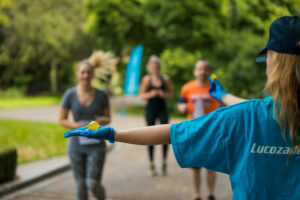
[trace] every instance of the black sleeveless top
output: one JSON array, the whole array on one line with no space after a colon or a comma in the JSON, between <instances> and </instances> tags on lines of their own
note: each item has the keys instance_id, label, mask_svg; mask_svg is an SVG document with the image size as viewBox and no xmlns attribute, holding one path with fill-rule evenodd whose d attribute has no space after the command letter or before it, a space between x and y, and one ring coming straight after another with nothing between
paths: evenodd
<instances>
[{"instance_id":1,"label":"black sleeveless top","mask_svg":"<svg viewBox=\"0 0 300 200\"><path fill-rule=\"evenodd\" d=\"M147 105L147 109L152 109L157 110L157 109L161 110L162 109L166 109L166 103L164 99L158 96L156 96L156 97L148 99ZM165 91L166 89L165 85L164 80L161 76L160 78L162 83L161 86L158 87L153 85L152 83L152 79L150 77L149 84L147 89L147 93L148 92L152 90L157 90L161 89L161 90Z\"/></svg>"}]
</instances>

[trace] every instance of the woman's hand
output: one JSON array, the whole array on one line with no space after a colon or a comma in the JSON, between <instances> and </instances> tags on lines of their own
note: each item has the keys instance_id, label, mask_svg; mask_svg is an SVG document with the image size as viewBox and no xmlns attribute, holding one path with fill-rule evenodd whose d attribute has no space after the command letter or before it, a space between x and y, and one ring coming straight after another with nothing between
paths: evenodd
<instances>
[{"instance_id":1,"label":"woman's hand","mask_svg":"<svg viewBox=\"0 0 300 200\"><path fill-rule=\"evenodd\" d=\"M76 122L70 121L68 120L68 116L69 110L62 107L60 107L59 111L59 115L58 119L59 123L60 124L65 127L69 129L72 129L84 126L85 126L90 122Z\"/></svg>"},{"instance_id":2,"label":"woman's hand","mask_svg":"<svg viewBox=\"0 0 300 200\"><path fill-rule=\"evenodd\" d=\"M221 103L223 103L222 99L223 95L228 94L228 92L224 90L220 83L219 82L216 78L212 80L210 76L209 78L208 78L211 84L209 90L210 95L215 98Z\"/></svg>"},{"instance_id":3,"label":"woman's hand","mask_svg":"<svg viewBox=\"0 0 300 200\"><path fill-rule=\"evenodd\" d=\"M248 100L246 99L240 98L228 93L229 92L225 91L219 82L216 78L212 80L210 76L209 79L209 80L211 84L210 89L209 87L209 92L212 97L216 98L219 102L224 104L228 106L229 105L231 105L242 102Z\"/></svg>"},{"instance_id":4,"label":"woman's hand","mask_svg":"<svg viewBox=\"0 0 300 200\"><path fill-rule=\"evenodd\" d=\"M106 125L110 123L110 117L106 116L101 116L95 115L95 121L101 125Z\"/></svg>"},{"instance_id":5,"label":"woman's hand","mask_svg":"<svg viewBox=\"0 0 300 200\"><path fill-rule=\"evenodd\" d=\"M157 96L159 96L161 98L165 98L165 92L161 89L155 91L157 91Z\"/></svg>"},{"instance_id":6,"label":"woman's hand","mask_svg":"<svg viewBox=\"0 0 300 200\"><path fill-rule=\"evenodd\" d=\"M85 122L76 122L76 128L82 127L85 126L86 126L90 123L87 121L83 121Z\"/></svg>"},{"instance_id":7,"label":"woman's hand","mask_svg":"<svg viewBox=\"0 0 300 200\"><path fill-rule=\"evenodd\" d=\"M178 111L182 114L186 114L188 110L188 108L187 103L178 103L177 106Z\"/></svg>"},{"instance_id":8,"label":"woman's hand","mask_svg":"<svg viewBox=\"0 0 300 200\"><path fill-rule=\"evenodd\" d=\"M150 90L152 91L148 92L150 98L154 98L158 96L159 95L157 90L153 89L155 90Z\"/></svg>"},{"instance_id":9,"label":"woman's hand","mask_svg":"<svg viewBox=\"0 0 300 200\"><path fill-rule=\"evenodd\" d=\"M149 86L150 76L148 75L144 77L143 78L141 82L140 89L140 93L139 95L141 99L146 100L157 97L157 95L158 95L156 90L147 91L147 90Z\"/></svg>"},{"instance_id":10,"label":"woman's hand","mask_svg":"<svg viewBox=\"0 0 300 200\"><path fill-rule=\"evenodd\" d=\"M64 133L64 137L66 138L74 136L83 136L100 140L107 140L111 143L114 143L114 134L115 130L111 127L107 126L100 126L98 129L94 130L90 130L87 126L83 126L83 127L78 128L68 131Z\"/></svg>"}]
</instances>

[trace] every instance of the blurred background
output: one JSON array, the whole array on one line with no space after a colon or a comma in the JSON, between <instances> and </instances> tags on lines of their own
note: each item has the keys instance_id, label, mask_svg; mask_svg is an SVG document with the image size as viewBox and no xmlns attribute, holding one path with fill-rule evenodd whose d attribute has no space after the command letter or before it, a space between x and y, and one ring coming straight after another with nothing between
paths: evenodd
<instances>
[{"instance_id":1,"label":"blurred background","mask_svg":"<svg viewBox=\"0 0 300 200\"><path fill-rule=\"evenodd\" d=\"M300 11L300 0L189 0L185 1L179 0L166 1L150 0L63 0L56 1L40 0L0 0L0 98L57 94L74 84L74 63L91 55L92 51L98 49L105 51L110 51L120 58L117 68L119 78L113 84L112 92L116 95L121 95L124 76L129 54L135 45L142 43L145 47L143 56L142 75L146 73L145 64L150 54L155 54L161 57L163 64L162 70L170 76L173 82L177 96L181 85L193 78L191 73L195 60L201 58L209 59L218 77L226 89L236 95L249 98L255 97L262 88L265 77L264 72L264 67L255 63L254 59L259 51L266 43L269 25L275 18L286 15L297 15Z\"/></svg>"},{"instance_id":2,"label":"blurred background","mask_svg":"<svg viewBox=\"0 0 300 200\"><path fill-rule=\"evenodd\" d=\"M170 76L175 92L175 97L169 100L168 106L173 116L179 116L176 110L176 104L182 85L193 79L192 70L197 59L203 58L211 62L214 72L226 90L235 95L247 98L260 98L264 96L263 91L265 79L265 64L254 63L256 56L266 43L270 23L276 18L287 15L300 15L300 0L143 0L0 0L0 111L4 110L40 106L47 106L59 104L63 91L75 84L75 78L74 69L77 62L88 57L96 50L112 53L119 61L113 74L109 74L104 78L95 81L95 86L109 91L113 98L122 96L126 69L130 53L137 44L144 44L141 72L141 76L146 74L146 63L150 55L155 54L161 58L162 64L162 73ZM18 163L20 164L64 154L66 142L60 135L66 130L55 123L0 119L0 150L10 147L18 148ZM138 106L127 109L128 113L143 115L143 106ZM46 133L36 137L37 132ZM113 112L119 112L118 108Z\"/></svg>"}]
</instances>

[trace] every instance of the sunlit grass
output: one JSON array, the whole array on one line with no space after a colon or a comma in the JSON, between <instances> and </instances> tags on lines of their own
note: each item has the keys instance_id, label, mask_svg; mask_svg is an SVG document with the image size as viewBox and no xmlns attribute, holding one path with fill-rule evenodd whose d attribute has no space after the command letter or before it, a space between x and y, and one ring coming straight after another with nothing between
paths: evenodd
<instances>
[{"instance_id":1,"label":"sunlit grass","mask_svg":"<svg viewBox=\"0 0 300 200\"><path fill-rule=\"evenodd\" d=\"M0 120L0 148L13 147L17 148L18 152L18 163L23 163L33 161L40 160L52 157L65 154L67 141L63 136L63 133L67 130L59 125L53 123L37 122L33 122L13 120Z\"/></svg>"},{"instance_id":2,"label":"sunlit grass","mask_svg":"<svg viewBox=\"0 0 300 200\"><path fill-rule=\"evenodd\" d=\"M57 104L61 101L61 97L53 96L38 96L36 97L28 97L10 98L0 98L0 109L8 109L19 108L30 107L45 106Z\"/></svg>"}]
</instances>

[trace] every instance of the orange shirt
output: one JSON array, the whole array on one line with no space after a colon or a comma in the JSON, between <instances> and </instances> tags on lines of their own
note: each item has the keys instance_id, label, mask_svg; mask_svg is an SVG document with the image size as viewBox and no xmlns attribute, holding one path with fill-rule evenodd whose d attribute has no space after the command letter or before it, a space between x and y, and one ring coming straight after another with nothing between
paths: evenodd
<instances>
[{"instance_id":1,"label":"orange shirt","mask_svg":"<svg viewBox=\"0 0 300 200\"><path fill-rule=\"evenodd\" d=\"M196 80L187 83L182 87L181 92L179 103L187 103L188 107L188 119L191 119L196 118L204 114L206 114L218 108L219 108L220 105L218 101L210 96L209 91L210 83L204 86L199 86L196 81Z\"/></svg>"}]
</instances>

